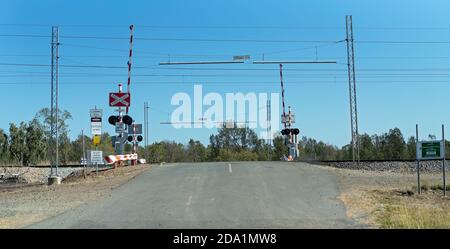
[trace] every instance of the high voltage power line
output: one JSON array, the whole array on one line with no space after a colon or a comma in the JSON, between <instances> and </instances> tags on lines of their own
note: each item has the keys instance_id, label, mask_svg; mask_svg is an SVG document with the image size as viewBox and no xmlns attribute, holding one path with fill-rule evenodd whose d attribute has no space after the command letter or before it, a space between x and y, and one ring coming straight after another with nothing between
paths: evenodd
<instances>
[{"instance_id":1,"label":"high voltage power line","mask_svg":"<svg viewBox=\"0 0 450 249\"><path fill-rule=\"evenodd\" d=\"M437 59L435 60L444 59L450 59L450 56L385 56L383 57L379 56L358 56L357 59L360 60L397 60L395 59L404 60L420 60ZM166 58L170 55L171 58L187 58L202 57L221 58L234 56L231 54L227 55L223 55L191 54L160 54L162 55L148 56L142 55L140 56L136 55L135 58ZM127 55L65 55L60 59L71 58L123 58ZM39 54L0 54L0 57L47 57L51 55ZM321 56L320 59L345 59L345 57L335 57ZM283 56L282 58L299 58L299 56ZM307 59L316 59L313 57L302 57L300 58ZM277 58L279 57L274 57L270 56L270 58ZM266 55L271 53L263 53Z\"/></svg>"},{"instance_id":2,"label":"high voltage power line","mask_svg":"<svg viewBox=\"0 0 450 249\"><path fill-rule=\"evenodd\" d=\"M140 85L153 84L159 84L157 85L166 84L179 84L183 85L200 84L198 83L205 84L219 85L223 84L227 85L238 84L243 85L247 84L252 85L270 85L274 83L274 81L263 82L259 81L252 82L246 81L241 81L237 82L233 81L227 82L222 81L218 82L170 82L158 81L152 82L148 81L144 82L139 82L133 82ZM391 84L402 83L422 85L437 84L435 83L444 84L450 84L450 80L444 81L407 81L409 80L397 81L388 80L386 81L365 81L358 83L366 85L377 84ZM294 82L290 81L284 83L289 84L302 84L300 85L309 84L349 84L345 81L333 81L329 80L327 81L298 81ZM108 81L102 82L78 82L61 82L60 85L108 85L112 83ZM0 85L45 85L49 82L38 82L28 81L26 82L0 82Z\"/></svg>"},{"instance_id":3,"label":"high voltage power line","mask_svg":"<svg viewBox=\"0 0 450 249\"><path fill-rule=\"evenodd\" d=\"M234 78L261 77L278 78L272 74L203 74L134 74L135 77L178 77L187 78L191 77L220 78ZM429 74L359 74L358 78L384 78L397 77L420 78L427 77L442 78L446 78L450 76L450 74L433 74L427 73ZM320 78L345 78L348 76L344 74L289 74L289 78L299 78L303 79ZM74 77L74 78L81 77L110 77L123 76L123 74L106 74L84 73L60 73L60 76L65 78ZM48 77L48 72L20 72L19 70L20 74L0 75L0 77L4 78L8 78L33 77ZM10 72L8 71L0 71L3 72Z\"/></svg>"},{"instance_id":4,"label":"high voltage power line","mask_svg":"<svg viewBox=\"0 0 450 249\"><path fill-rule=\"evenodd\" d=\"M220 29L265 29L272 30L272 29L287 30L345 30L345 26L293 26L285 25L271 26L265 25L243 26L221 25L200 25L196 26L192 25L157 25L139 24L135 24L136 27L148 29ZM407 31L416 30L433 31L450 30L450 27L412 26L355 26L353 30L364 30L368 31L383 30L390 30L399 31L403 30ZM117 24L113 25L109 24L59 24L60 27L73 28L127 28L130 24L122 24L124 25ZM25 27L50 27L55 24L39 24L17 23L0 23L0 26Z\"/></svg>"},{"instance_id":5,"label":"high voltage power line","mask_svg":"<svg viewBox=\"0 0 450 249\"><path fill-rule=\"evenodd\" d=\"M59 67L76 68L94 68L113 69L119 69L128 68L125 66L111 66L91 65L59 65ZM44 64L35 64L29 63L31 64L23 63L0 63L0 65L7 66L16 66L35 67L49 67L52 65ZM149 68L147 67L134 67L137 68Z\"/></svg>"},{"instance_id":6,"label":"high voltage power line","mask_svg":"<svg viewBox=\"0 0 450 249\"><path fill-rule=\"evenodd\" d=\"M148 41L179 41L196 42L194 41L203 42L252 42L275 43L334 43L341 42L341 40L292 40L270 39L219 39L197 38L177 38L145 37L140 37L136 36L135 40ZM117 37L95 36L78 36L60 35L60 38L65 39L85 39L108 40L127 40L130 38L122 37ZM0 34L0 37L16 37L39 38L49 38L52 36L46 35L22 34Z\"/></svg>"},{"instance_id":7,"label":"high voltage power line","mask_svg":"<svg viewBox=\"0 0 450 249\"><path fill-rule=\"evenodd\" d=\"M360 60L439 60L450 59L450 56L358 56L357 59ZM151 58L156 59L166 58L170 55L171 58L192 58L199 57L222 58L234 56L231 54L227 55L223 55L191 54L163 54L159 55L149 56L142 55L134 57L142 59L145 58ZM60 59L71 58L123 58L127 55L65 55ZM47 57L51 55L37 54L0 54L0 57ZM267 58L290 58L315 59L315 57L293 56L287 56L279 57L267 56ZM336 59L334 60L342 59L346 58L342 56L331 56L333 57L325 56L321 56L320 59ZM263 53L266 55L271 53Z\"/></svg>"},{"instance_id":8,"label":"high voltage power line","mask_svg":"<svg viewBox=\"0 0 450 249\"><path fill-rule=\"evenodd\" d=\"M303 48L289 49L269 52L251 53L252 54L262 54L267 55L271 54L292 52L310 49L316 49L320 47L327 46L344 42L346 40L320 40L268 39L218 39L196 38L184 38L136 37L135 40L161 41L212 42L257 42L306 43L319 43L319 45ZM450 71L450 68L358 68L358 72L375 72L379 71L394 72L411 72L407 74L377 74L362 76L369 78L402 76L411 77L441 77L450 76L446 74L429 73L413 74L415 72L433 72ZM253 28L270 29L344 29L344 27L287 27L265 26L165 26L135 25L146 28L151 28L174 29L179 28L234 29L249 29ZM174 70L211 71L275 71L275 68L202 68L166 68L154 66L138 66L137 69ZM141 55L135 58L169 58L184 57L188 58L201 57L213 57L218 58L232 55L191 54L169 53L157 53L153 52L139 51ZM425 40L421 41L415 40L355 40L355 43L378 44L450 44L450 41L442 40ZM212 75L189 75L185 74L181 75L159 74L137 74L134 76L143 77L255 77L262 76L266 77L270 75L223 75L218 74ZM357 59L378 60L397 60L402 59L406 60L415 59L450 59L450 56L387 56L385 57L379 56L367 57L357 57ZM77 64L63 64L59 67L66 68L109 69L124 69L128 66L102 65L93 65L83 62L77 62ZM354 29L377 30L445 30L450 28L442 27L360 27ZM63 39L88 39L111 40L124 40L128 39L127 37L105 36L99 36L68 35L59 37ZM76 62L69 58L122 58L126 56L112 55L67 55L60 59ZM32 34L0 34L0 37L18 37L41 38L50 38L50 35ZM284 71L340 72L345 72L345 69L307 69L289 68ZM63 46L67 46L115 51L127 51L124 49L118 49L66 43L62 43ZM51 67L47 64L31 63L0 63L0 65L7 66L40 67ZM44 57L50 55L40 54L2 54L0 57ZM60 25L64 27L113 27L122 28L127 26L115 25ZM0 26L47 26L38 24L34 25L24 24L0 24ZM107 76L119 76L119 74L86 74L86 76L94 76L98 77ZM321 58L328 58L343 59L346 57L325 57L321 56ZM20 77L20 75L3 75L3 77ZM315 73L312 77L324 77ZM330 77L344 77L342 76L330 75ZM305 77L303 76L298 76L290 75L290 77ZM63 72L61 76L67 76ZM346 65L343 62L338 64Z\"/></svg>"},{"instance_id":9,"label":"high voltage power line","mask_svg":"<svg viewBox=\"0 0 450 249\"><path fill-rule=\"evenodd\" d=\"M197 42L252 42L259 43L257 42L266 43L332 43L330 44L344 42L346 40L299 40L267 39L234 39L218 38L214 39L206 38L178 38L156 37L140 37L136 36L135 40L148 41L164 41ZM359 40L355 39L354 43L373 44L450 44L450 40L422 40L424 41L417 40ZM84 39L107 40L127 40L127 37L96 36L81 36L61 35L60 38L65 39ZM0 37L16 37L39 38L50 38L51 36L47 35L25 34L0 34Z\"/></svg>"},{"instance_id":10,"label":"high voltage power line","mask_svg":"<svg viewBox=\"0 0 450 249\"><path fill-rule=\"evenodd\" d=\"M144 69L167 70L179 70L212 71L277 71L277 68L226 68L222 67L196 68L198 67L190 68L183 67L171 68L164 68L153 66L138 66L137 69ZM450 68L362 68L357 71L450 71ZM111 69L122 69L127 67L125 66L96 65L66 65L59 65L60 67L75 68L88 68ZM52 66L47 64L7 63L0 63L0 65L7 66L13 66L36 67L48 67ZM284 71L319 71L341 72L345 72L345 69L314 69L316 68L308 69L289 68Z\"/></svg>"}]
</instances>

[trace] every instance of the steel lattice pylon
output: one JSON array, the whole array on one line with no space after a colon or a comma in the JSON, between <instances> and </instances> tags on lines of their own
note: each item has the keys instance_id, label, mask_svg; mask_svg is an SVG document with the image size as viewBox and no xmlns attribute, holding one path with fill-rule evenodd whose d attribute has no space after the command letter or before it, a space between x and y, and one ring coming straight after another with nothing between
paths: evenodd
<instances>
[{"instance_id":1,"label":"steel lattice pylon","mask_svg":"<svg viewBox=\"0 0 450 249\"><path fill-rule=\"evenodd\" d=\"M54 176L54 175L58 176L59 151L58 126L58 60L59 56L58 52L59 40L59 31L57 26L52 26L52 32L51 55L52 56L51 63L51 97L50 120L50 127L49 149L49 153L51 164L51 175Z\"/></svg>"},{"instance_id":2,"label":"steel lattice pylon","mask_svg":"<svg viewBox=\"0 0 450 249\"><path fill-rule=\"evenodd\" d=\"M353 161L357 161L359 164L359 154L360 148L358 130L357 100L356 93L356 81L355 72L354 49L354 43L352 23L352 16L347 14L346 19L346 39L347 47L348 69L349 88L350 110L351 127L352 145L352 157Z\"/></svg>"}]
</instances>

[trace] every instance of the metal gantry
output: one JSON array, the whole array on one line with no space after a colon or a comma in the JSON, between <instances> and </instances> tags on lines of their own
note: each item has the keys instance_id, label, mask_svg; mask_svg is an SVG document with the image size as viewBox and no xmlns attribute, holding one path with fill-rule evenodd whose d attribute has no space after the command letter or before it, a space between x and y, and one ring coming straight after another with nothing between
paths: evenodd
<instances>
[{"instance_id":1,"label":"metal gantry","mask_svg":"<svg viewBox=\"0 0 450 249\"><path fill-rule=\"evenodd\" d=\"M51 97L50 120L50 128L49 149L49 153L51 164L51 176L58 176L59 153L58 122L59 122L58 117L58 62L59 56L58 52L59 42L59 33L58 26L53 26L52 29L51 57Z\"/></svg>"},{"instance_id":2,"label":"metal gantry","mask_svg":"<svg viewBox=\"0 0 450 249\"><path fill-rule=\"evenodd\" d=\"M352 157L353 161L359 163L360 158L359 156L360 148L358 130L358 120L357 107L356 84L355 70L354 51L354 43L352 23L352 16L347 14L346 19L346 32L347 54L348 68L349 90L350 117L351 125L352 149Z\"/></svg>"}]
</instances>

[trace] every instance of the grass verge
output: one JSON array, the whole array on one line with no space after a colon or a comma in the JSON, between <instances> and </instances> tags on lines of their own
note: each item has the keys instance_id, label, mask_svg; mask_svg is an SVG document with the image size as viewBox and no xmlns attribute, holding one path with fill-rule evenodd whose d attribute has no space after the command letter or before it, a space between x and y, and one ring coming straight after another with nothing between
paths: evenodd
<instances>
[{"instance_id":1,"label":"grass verge","mask_svg":"<svg viewBox=\"0 0 450 249\"><path fill-rule=\"evenodd\" d=\"M440 187L432 186L422 188L423 191L421 195L417 195L413 191L409 190L402 191L398 190L384 190L386 191L374 190L368 195L378 204L373 213L375 220L381 228L396 229L436 229L450 228L450 199L442 197L442 191L434 191Z\"/></svg>"}]
</instances>

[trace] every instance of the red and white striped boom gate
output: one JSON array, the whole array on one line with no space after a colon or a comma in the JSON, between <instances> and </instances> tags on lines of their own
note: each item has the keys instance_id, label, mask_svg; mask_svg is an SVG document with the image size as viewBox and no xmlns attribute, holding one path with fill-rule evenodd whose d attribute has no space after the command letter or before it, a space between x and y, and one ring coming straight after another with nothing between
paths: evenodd
<instances>
[{"instance_id":1,"label":"red and white striped boom gate","mask_svg":"<svg viewBox=\"0 0 450 249\"><path fill-rule=\"evenodd\" d=\"M115 164L126 161L130 161L137 160L138 158L137 152L133 154L117 155L113 155L105 156L105 158L104 158L107 164Z\"/></svg>"},{"instance_id":2,"label":"red and white striped boom gate","mask_svg":"<svg viewBox=\"0 0 450 249\"><path fill-rule=\"evenodd\" d=\"M133 37L134 25L130 25L130 45L129 56L129 60L127 64L128 64L128 73L127 88L127 92L129 95L130 91L131 77L132 57L132 53ZM128 106L126 109L126 114L128 114L129 108Z\"/></svg>"}]
</instances>

